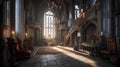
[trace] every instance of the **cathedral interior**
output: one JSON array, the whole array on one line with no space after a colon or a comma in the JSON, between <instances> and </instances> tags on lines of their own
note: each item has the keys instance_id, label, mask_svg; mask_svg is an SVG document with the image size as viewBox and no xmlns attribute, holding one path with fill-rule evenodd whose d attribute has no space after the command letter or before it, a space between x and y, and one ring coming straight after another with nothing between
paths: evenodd
<instances>
[{"instance_id":1,"label":"cathedral interior","mask_svg":"<svg viewBox=\"0 0 120 67\"><path fill-rule=\"evenodd\" d=\"M120 0L0 0L0 67L120 67L120 4Z\"/></svg>"}]
</instances>

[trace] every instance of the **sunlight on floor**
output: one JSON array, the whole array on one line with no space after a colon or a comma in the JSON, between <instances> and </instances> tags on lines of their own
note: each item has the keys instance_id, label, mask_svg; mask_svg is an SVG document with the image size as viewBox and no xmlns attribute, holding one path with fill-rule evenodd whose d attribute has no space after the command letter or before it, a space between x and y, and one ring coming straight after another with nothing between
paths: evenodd
<instances>
[{"instance_id":1,"label":"sunlight on floor","mask_svg":"<svg viewBox=\"0 0 120 67\"><path fill-rule=\"evenodd\" d=\"M75 51L75 52L86 55L87 57L89 54L89 52L84 50L85 51L82 50L78 50L80 51ZM65 49L73 51L73 48L67 47L63 47L61 48L65 48ZM57 46L60 47L62 46ZM80 52L81 51L83 52Z\"/></svg>"},{"instance_id":2,"label":"sunlight on floor","mask_svg":"<svg viewBox=\"0 0 120 67\"><path fill-rule=\"evenodd\" d=\"M52 47L52 48L65 54L66 55L71 57L84 63L91 65L93 67L99 67L96 63L95 61L83 56L79 55L76 54L69 51L64 50L56 47ZM72 49L68 48L66 49L70 49L70 50Z\"/></svg>"}]
</instances>

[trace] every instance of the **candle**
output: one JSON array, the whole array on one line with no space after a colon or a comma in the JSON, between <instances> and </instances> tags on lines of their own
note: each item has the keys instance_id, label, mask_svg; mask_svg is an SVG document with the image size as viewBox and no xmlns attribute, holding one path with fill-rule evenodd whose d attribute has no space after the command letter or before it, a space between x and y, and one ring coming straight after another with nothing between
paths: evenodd
<instances>
[{"instance_id":1,"label":"candle","mask_svg":"<svg viewBox=\"0 0 120 67\"><path fill-rule=\"evenodd\" d=\"M27 31L25 34L25 37L29 36L28 35Z\"/></svg>"},{"instance_id":2,"label":"candle","mask_svg":"<svg viewBox=\"0 0 120 67\"><path fill-rule=\"evenodd\" d=\"M12 36L14 39L15 33L15 31L12 31Z\"/></svg>"}]
</instances>

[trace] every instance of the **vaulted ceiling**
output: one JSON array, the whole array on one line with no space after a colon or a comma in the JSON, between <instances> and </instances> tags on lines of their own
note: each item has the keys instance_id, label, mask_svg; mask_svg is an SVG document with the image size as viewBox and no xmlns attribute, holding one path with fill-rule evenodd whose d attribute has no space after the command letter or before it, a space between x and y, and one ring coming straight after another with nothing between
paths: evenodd
<instances>
[{"instance_id":1,"label":"vaulted ceiling","mask_svg":"<svg viewBox=\"0 0 120 67\"><path fill-rule=\"evenodd\" d=\"M82 3L87 0L28 0L28 1L31 1L33 4L34 5L34 10L35 10L35 19L37 21L43 22L43 19L44 19L44 13L48 11L48 3L53 2L58 5L61 6L62 8L61 8L63 13L62 15L65 15L64 17L67 16L67 13L69 13L68 11L72 10L72 6L75 3L80 5ZM65 14L66 14L66 15Z\"/></svg>"},{"instance_id":2,"label":"vaulted ceiling","mask_svg":"<svg viewBox=\"0 0 120 67\"><path fill-rule=\"evenodd\" d=\"M72 5L72 1L74 0L32 0L32 2L34 5L36 18L38 22L40 20L41 23L45 12L48 11L48 3L53 2L54 2L58 5L61 5L63 7L63 11L67 9L65 8L71 5Z\"/></svg>"},{"instance_id":3,"label":"vaulted ceiling","mask_svg":"<svg viewBox=\"0 0 120 67\"><path fill-rule=\"evenodd\" d=\"M73 0L33 0L34 5L35 3L35 8L39 8L43 10L44 11L45 9L46 11L48 7L48 3L53 2L53 1L58 5L63 5L61 6L66 5L68 6L71 5Z\"/></svg>"}]
</instances>

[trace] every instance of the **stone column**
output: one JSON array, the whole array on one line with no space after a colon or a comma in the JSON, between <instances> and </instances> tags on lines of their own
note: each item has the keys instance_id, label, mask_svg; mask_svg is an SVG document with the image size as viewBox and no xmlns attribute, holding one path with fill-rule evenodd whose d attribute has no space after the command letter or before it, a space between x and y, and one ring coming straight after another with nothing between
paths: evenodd
<instances>
[{"instance_id":1,"label":"stone column","mask_svg":"<svg viewBox=\"0 0 120 67\"><path fill-rule=\"evenodd\" d=\"M10 2L10 7L9 5L10 9L9 7L10 11L9 14L10 12L10 29L11 27L10 32L10 36L12 36L11 32L12 34L12 31L15 31L15 0L9 0Z\"/></svg>"},{"instance_id":2,"label":"stone column","mask_svg":"<svg viewBox=\"0 0 120 67\"><path fill-rule=\"evenodd\" d=\"M115 38L116 37L115 28L116 27L115 24L115 0L108 0L110 1L109 4L110 9L111 7L110 12L111 10L110 15L110 21L111 21L110 25L111 29L111 35L110 33L111 37ZM108 9L108 11L109 11L109 10ZM109 16L109 15L108 14L108 16Z\"/></svg>"},{"instance_id":3,"label":"stone column","mask_svg":"<svg viewBox=\"0 0 120 67\"><path fill-rule=\"evenodd\" d=\"M110 4L110 0L106 0L106 22L107 20L106 25L106 36L109 37L110 37L111 31L111 25L110 27L111 21L111 9Z\"/></svg>"},{"instance_id":4,"label":"stone column","mask_svg":"<svg viewBox=\"0 0 120 67\"><path fill-rule=\"evenodd\" d=\"M75 10L75 0L72 0L72 18L75 19L75 13L74 8Z\"/></svg>"},{"instance_id":5,"label":"stone column","mask_svg":"<svg viewBox=\"0 0 120 67\"><path fill-rule=\"evenodd\" d=\"M15 22L15 0L8 0L7 3L7 21L6 21L8 26L7 29L7 37L11 37L11 31L15 29L15 24L14 26Z\"/></svg>"},{"instance_id":6,"label":"stone column","mask_svg":"<svg viewBox=\"0 0 120 67\"><path fill-rule=\"evenodd\" d=\"M101 0L102 9L100 10L102 10L101 13L102 14L101 17L102 20L101 27L102 30L101 31L105 33L106 32L106 28L107 18L107 14L106 16L107 12L106 7L107 9L106 4L106 0Z\"/></svg>"},{"instance_id":7,"label":"stone column","mask_svg":"<svg viewBox=\"0 0 120 67\"><path fill-rule=\"evenodd\" d=\"M102 17L101 15L102 21L102 25L101 23L102 27L102 32L105 33L106 38L107 37L111 37L112 35L112 23L114 19L113 18L113 14L114 16L112 5L113 7L112 2L112 0L102 0Z\"/></svg>"},{"instance_id":8,"label":"stone column","mask_svg":"<svg viewBox=\"0 0 120 67\"><path fill-rule=\"evenodd\" d=\"M7 31L7 37L10 37L11 32L11 28L10 17L10 1L8 1L7 4L7 26L8 24Z\"/></svg>"},{"instance_id":9,"label":"stone column","mask_svg":"<svg viewBox=\"0 0 120 67\"><path fill-rule=\"evenodd\" d=\"M7 54L6 50L7 50L5 46L6 45L5 42L4 31L6 30L4 30L6 22L6 12L7 6L6 8L7 2L6 4L7 1L6 0L2 0L0 3L0 67L7 67L7 63L8 59L7 56L8 58Z\"/></svg>"},{"instance_id":10,"label":"stone column","mask_svg":"<svg viewBox=\"0 0 120 67\"><path fill-rule=\"evenodd\" d=\"M23 40L25 36L25 26L24 13L24 0L16 0L15 5L15 28L16 36L19 37L23 42Z\"/></svg>"},{"instance_id":11,"label":"stone column","mask_svg":"<svg viewBox=\"0 0 120 67\"><path fill-rule=\"evenodd\" d=\"M115 5L113 0L107 0L107 27L106 25L107 29L107 33L108 37L114 37L115 36L114 32L115 34L115 24L114 11L114 7Z\"/></svg>"},{"instance_id":12,"label":"stone column","mask_svg":"<svg viewBox=\"0 0 120 67\"><path fill-rule=\"evenodd\" d=\"M0 63L0 67L3 66L3 47L5 43L4 43L3 30L4 17L4 13L3 9L4 7L3 3L4 2L0 3L0 59L1 59Z\"/></svg>"},{"instance_id":13,"label":"stone column","mask_svg":"<svg viewBox=\"0 0 120 67\"><path fill-rule=\"evenodd\" d=\"M116 18L116 35L117 47L117 67L120 67L120 16L119 14Z\"/></svg>"}]
</instances>

